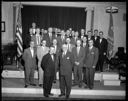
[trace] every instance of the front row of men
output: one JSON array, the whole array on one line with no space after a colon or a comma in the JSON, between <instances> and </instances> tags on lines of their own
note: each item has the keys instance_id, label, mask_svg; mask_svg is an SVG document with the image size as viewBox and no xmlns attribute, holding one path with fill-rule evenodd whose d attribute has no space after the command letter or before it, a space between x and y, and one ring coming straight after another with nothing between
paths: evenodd
<instances>
[{"instance_id":1,"label":"front row of men","mask_svg":"<svg viewBox=\"0 0 128 101\"><path fill-rule=\"evenodd\" d=\"M99 54L98 48L94 47L93 44L93 40L89 40L88 45L89 43L89 47L87 48L82 47L80 46L81 42L82 41L78 39L77 42L77 46L75 47L73 47L72 52L68 51L68 46L65 44L62 45L62 50L57 54L58 55L54 54L55 50L55 47L52 45L49 50L46 46L45 47L46 42L44 39L42 45L37 51L34 49L34 41L31 41L30 43L30 47L24 50L23 59L25 63L25 87L29 86L30 85L35 85L34 80L34 73L36 62L36 55L38 58L39 80L39 84L42 85L43 85L44 93L43 93L45 97L50 97L48 96L53 95L51 92L52 84L55 78L56 72L56 65L59 64L58 68L59 72L59 79L61 95L60 93L59 97L65 96L67 98L69 98L71 90L72 84L72 71L75 71L73 72L74 76L74 81L73 85L77 85L82 86L82 68L85 67L86 67L86 72L85 70L84 74L86 78L87 87L90 89L92 89L94 85L93 86L94 78L95 68L98 60Z\"/></svg>"}]
</instances>

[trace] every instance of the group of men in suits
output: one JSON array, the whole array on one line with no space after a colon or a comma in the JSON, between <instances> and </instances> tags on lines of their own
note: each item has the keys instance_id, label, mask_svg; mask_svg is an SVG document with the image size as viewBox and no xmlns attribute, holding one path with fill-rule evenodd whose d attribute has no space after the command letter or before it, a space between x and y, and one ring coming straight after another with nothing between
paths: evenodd
<instances>
[{"instance_id":1,"label":"group of men in suits","mask_svg":"<svg viewBox=\"0 0 128 101\"><path fill-rule=\"evenodd\" d=\"M38 41L37 40L35 41L32 35L30 43L30 47L24 50L23 58L25 62L25 88L29 85L35 85L34 82L34 72L36 65L36 56L38 61L37 65L39 76L39 86L43 86L44 92L44 96L47 97L54 94L51 94L51 90L52 84L56 79L56 72L59 71L59 78L61 94L60 93L59 97L66 96L66 98L69 98L71 90L71 86L75 86L78 85L79 87L83 87L82 86L83 81L87 86L85 88L93 89L94 85L94 79L95 69L100 68L101 73L103 70L103 64L107 49L107 40L103 37L103 33L101 30L98 37L98 30L94 30L94 36L92 36L92 32L88 31L86 35L85 32L82 28L80 36L78 31L74 32L74 34L68 33L68 34L63 30L62 30L60 35L56 36L53 32L52 28L49 28L47 33L42 35L44 36L41 39L40 44L36 44L34 43ZM74 76L74 81L72 85L72 72ZM39 29L38 29L34 32L40 33Z\"/></svg>"}]
</instances>

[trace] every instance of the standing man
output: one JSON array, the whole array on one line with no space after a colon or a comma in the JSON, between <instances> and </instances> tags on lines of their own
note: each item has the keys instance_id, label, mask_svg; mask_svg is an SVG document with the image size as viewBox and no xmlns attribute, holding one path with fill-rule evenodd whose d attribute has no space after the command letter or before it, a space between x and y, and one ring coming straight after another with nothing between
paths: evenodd
<instances>
[{"instance_id":1,"label":"standing man","mask_svg":"<svg viewBox=\"0 0 128 101\"><path fill-rule=\"evenodd\" d=\"M25 72L24 70L25 74L25 88L29 86L30 85L36 86L36 84L34 84L34 73L36 66L36 49L34 47L34 41L30 41L30 47L26 49L25 50L23 54L23 57L22 57L24 61L25 65Z\"/></svg>"},{"instance_id":2,"label":"standing man","mask_svg":"<svg viewBox=\"0 0 128 101\"><path fill-rule=\"evenodd\" d=\"M83 64L83 60L85 56L85 51L83 47L81 47L81 41L79 38L76 43L77 45L78 46L74 47L72 51L75 61L74 64L75 62L74 69L74 82L73 86L78 85L80 86L78 87L82 87L82 74Z\"/></svg>"},{"instance_id":3,"label":"standing man","mask_svg":"<svg viewBox=\"0 0 128 101\"><path fill-rule=\"evenodd\" d=\"M88 47L87 38L85 35L82 40L82 47L84 48L85 52L85 56L84 60L86 59ZM86 68L87 67L83 66L83 80L84 84L87 84L86 75ZM83 61L83 62L84 62L85 61Z\"/></svg>"},{"instance_id":4,"label":"standing man","mask_svg":"<svg viewBox=\"0 0 128 101\"><path fill-rule=\"evenodd\" d=\"M59 78L60 82L60 88L61 94L58 96L61 97L66 95L66 98L69 98L71 90L72 80L72 69L73 65L74 61L73 63L74 59L72 53L68 51L68 48L66 44L63 44L62 47L62 51L59 57L60 62L60 66L59 70L60 78L59 76L60 80Z\"/></svg>"},{"instance_id":5,"label":"standing man","mask_svg":"<svg viewBox=\"0 0 128 101\"><path fill-rule=\"evenodd\" d=\"M51 45L49 53L44 56L41 63L41 66L44 71L44 81L43 81L44 83L43 88L44 90L43 91L45 92L43 93L45 97L49 97L50 95L53 96L53 94L51 92L52 84L54 79L55 71L55 62L54 51L54 47L52 46Z\"/></svg>"},{"instance_id":6,"label":"standing man","mask_svg":"<svg viewBox=\"0 0 128 101\"><path fill-rule=\"evenodd\" d=\"M94 47L93 44L93 40L89 40L88 44L89 42L89 46L88 50L87 55L84 61L84 64L86 68L86 74L87 86L85 88L93 89L94 83L94 79L95 69L98 59L99 54L98 49L99 48Z\"/></svg>"},{"instance_id":7,"label":"standing man","mask_svg":"<svg viewBox=\"0 0 128 101\"><path fill-rule=\"evenodd\" d=\"M99 33L100 38L99 41L99 47L98 45L99 51L99 57L98 64L97 64L99 68L100 72L103 72L103 65L106 57L108 44L107 40L103 37L103 32L101 30Z\"/></svg>"},{"instance_id":8,"label":"standing man","mask_svg":"<svg viewBox=\"0 0 128 101\"><path fill-rule=\"evenodd\" d=\"M51 27L48 28L48 33L46 35L45 33L43 39L46 40L46 44L47 42L46 46L49 47L52 45L53 38L54 40L56 38L54 34L52 33L53 31Z\"/></svg>"},{"instance_id":9,"label":"standing man","mask_svg":"<svg viewBox=\"0 0 128 101\"><path fill-rule=\"evenodd\" d=\"M39 81L40 82L38 82L40 87L42 87L43 83L43 81L44 77L43 79L44 75L43 76L44 72L41 67L41 63L43 56L47 54L49 51L49 47L46 47L46 40L42 40L41 45L41 46L37 48L37 52L38 66L38 73L39 79L38 77Z\"/></svg>"},{"instance_id":10,"label":"standing man","mask_svg":"<svg viewBox=\"0 0 128 101\"><path fill-rule=\"evenodd\" d=\"M68 49L68 51L72 52L72 50L75 45L74 45L70 43L71 41L69 37L67 39L66 37L66 42Z\"/></svg>"},{"instance_id":11,"label":"standing man","mask_svg":"<svg viewBox=\"0 0 128 101\"><path fill-rule=\"evenodd\" d=\"M54 83L56 83L56 74L58 70L58 59L60 52L60 47L58 47L57 40L58 39L53 39L53 45L55 49L54 55L55 57L55 72Z\"/></svg>"}]
</instances>

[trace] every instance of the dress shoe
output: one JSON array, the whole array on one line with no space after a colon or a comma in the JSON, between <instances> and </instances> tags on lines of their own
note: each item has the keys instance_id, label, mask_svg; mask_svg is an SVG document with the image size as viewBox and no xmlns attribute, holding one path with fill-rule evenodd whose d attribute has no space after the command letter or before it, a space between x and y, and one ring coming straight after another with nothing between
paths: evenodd
<instances>
[{"instance_id":1,"label":"dress shoe","mask_svg":"<svg viewBox=\"0 0 128 101\"><path fill-rule=\"evenodd\" d=\"M72 86L76 86L78 84L75 83L73 84L72 85Z\"/></svg>"},{"instance_id":2,"label":"dress shoe","mask_svg":"<svg viewBox=\"0 0 128 101\"><path fill-rule=\"evenodd\" d=\"M36 84L35 84L31 84L29 85L36 86Z\"/></svg>"},{"instance_id":3,"label":"dress shoe","mask_svg":"<svg viewBox=\"0 0 128 101\"><path fill-rule=\"evenodd\" d=\"M44 95L44 97L50 97L48 95Z\"/></svg>"},{"instance_id":4,"label":"dress shoe","mask_svg":"<svg viewBox=\"0 0 128 101\"><path fill-rule=\"evenodd\" d=\"M90 90L94 89L92 88L94 87L89 87Z\"/></svg>"},{"instance_id":5,"label":"dress shoe","mask_svg":"<svg viewBox=\"0 0 128 101\"><path fill-rule=\"evenodd\" d=\"M82 86L82 84L79 84L79 88L83 87Z\"/></svg>"},{"instance_id":6,"label":"dress shoe","mask_svg":"<svg viewBox=\"0 0 128 101\"><path fill-rule=\"evenodd\" d=\"M43 87L43 84L39 84L40 87Z\"/></svg>"},{"instance_id":7,"label":"dress shoe","mask_svg":"<svg viewBox=\"0 0 128 101\"><path fill-rule=\"evenodd\" d=\"M56 83L56 80L54 80L53 83Z\"/></svg>"},{"instance_id":8,"label":"dress shoe","mask_svg":"<svg viewBox=\"0 0 128 101\"><path fill-rule=\"evenodd\" d=\"M27 85L23 86L26 88L29 86Z\"/></svg>"},{"instance_id":9,"label":"dress shoe","mask_svg":"<svg viewBox=\"0 0 128 101\"><path fill-rule=\"evenodd\" d=\"M85 89L90 88L88 86L84 86Z\"/></svg>"},{"instance_id":10,"label":"dress shoe","mask_svg":"<svg viewBox=\"0 0 128 101\"><path fill-rule=\"evenodd\" d=\"M59 97L65 96L65 94L60 94Z\"/></svg>"},{"instance_id":11,"label":"dress shoe","mask_svg":"<svg viewBox=\"0 0 128 101\"><path fill-rule=\"evenodd\" d=\"M51 93L50 92L49 96L53 96L55 94Z\"/></svg>"},{"instance_id":12,"label":"dress shoe","mask_svg":"<svg viewBox=\"0 0 128 101\"><path fill-rule=\"evenodd\" d=\"M69 97L69 95L66 95L66 99L70 98Z\"/></svg>"}]
</instances>

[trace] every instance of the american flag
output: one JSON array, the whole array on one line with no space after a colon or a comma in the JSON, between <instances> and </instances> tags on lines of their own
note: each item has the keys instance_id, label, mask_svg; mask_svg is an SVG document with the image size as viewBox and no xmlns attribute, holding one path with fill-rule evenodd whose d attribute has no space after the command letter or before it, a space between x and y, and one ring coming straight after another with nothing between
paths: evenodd
<instances>
[{"instance_id":1,"label":"american flag","mask_svg":"<svg viewBox=\"0 0 128 101\"><path fill-rule=\"evenodd\" d=\"M17 11L17 15L16 28L16 33L17 47L17 56L18 58L22 55L23 51L23 46L22 33L22 26L21 13L21 7L20 6L16 8L19 9Z\"/></svg>"},{"instance_id":2,"label":"american flag","mask_svg":"<svg viewBox=\"0 0 128 101\"><path fill-rule=\"evenodd\" d=\"M112 13L112 9L111 7L110 18L109 25L108 36L107 40L108 42L108 57L112 54L109 54L109 53L113 51L114 43L114 33L113 28L114 30L113 23L113 18Z\"/></svg>"}]
</instances>

